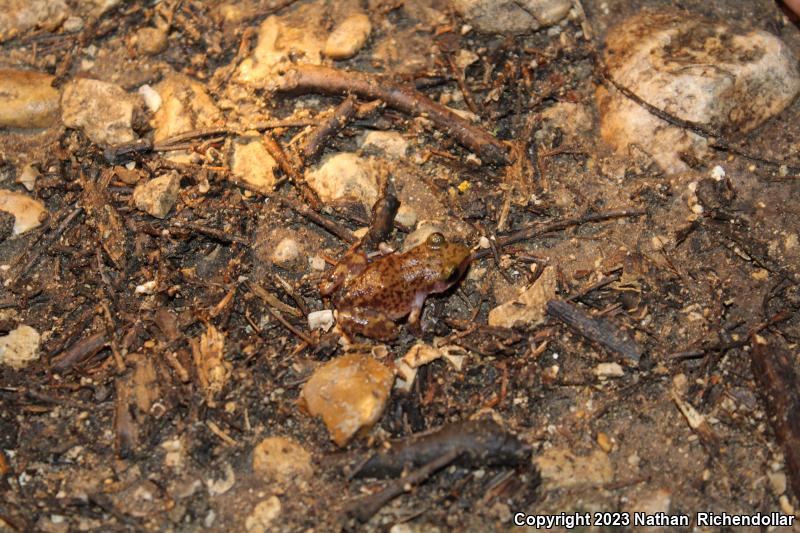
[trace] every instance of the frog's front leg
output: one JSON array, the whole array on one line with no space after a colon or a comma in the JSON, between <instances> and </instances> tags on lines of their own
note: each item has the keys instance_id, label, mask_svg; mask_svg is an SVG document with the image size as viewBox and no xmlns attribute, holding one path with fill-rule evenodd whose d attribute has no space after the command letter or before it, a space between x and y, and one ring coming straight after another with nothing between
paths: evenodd
<instances>
[{"instance_id":1,"label":"frog's front leg","mask_svg":"<svg viewBox=\"0 0 800 533\"><path fill-rule=\"evenodd\" d=\"M398 329L396 324L386 315L378 311L371 309L357 307L346 310L341 310L337 312L337 322L345 333L357 333L367 337L379 340L384 342L393 340L398 337Z\"/></svg>"},{"instance_id":2,"label":"frog's front leg","mask_svg":"<svg viewBox=\"0 0 800 533\"><path fill-rule=\"evenodd\" d=\"M423 307L426 297L423 293L414 298L411 304L411 310L407 321L409 329L414 336L419 338L422 337L421 316Z\"/></svg>"},{"instance_id":3,"label":"frog's front leg","mask_svg":"<svg viewBox=\"0 0 800 533\"><path fill-rule=\"evenodd\" d=\"M368 261L366 254L358 250L358 243L347 251L344 256L329 274L326 280L319 283L320 294L324 297L330 296L338 288L346 284L349 280L358 275L366 268Z\"/></svg>"}]
</instances>

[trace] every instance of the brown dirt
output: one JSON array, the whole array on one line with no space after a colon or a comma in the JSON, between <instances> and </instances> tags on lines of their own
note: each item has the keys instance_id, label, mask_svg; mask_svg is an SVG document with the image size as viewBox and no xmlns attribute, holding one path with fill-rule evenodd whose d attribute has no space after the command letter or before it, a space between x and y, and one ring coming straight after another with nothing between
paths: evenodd
<instances>
[{"instance_id":1,"label":"brown dirt","mask_svg":"<svg viewBox=\"0 0 800 533\"><path fill-rule=\"evenodd\" d=\"M423 367L410 394L394 392L378 425L339 450L324 425L303 412L296 402L303 384L319 364L344 353L336 339L309 331L304 317L284 316L318 345L311 348L272 317L241 277L256 282L289 307L324 308L317 287L321 275L304 264L291 270L272 266L262 241L272 228L284 226L300 233L309 253L339 257L347 245L277 202L232 184L218 169L179 166L182 190L178 206L165 221L154 219L132 207L132 186L119 179L99 148L74 129L35 135L0 132L1 173L13 176L17 152L44 163L34 194L45 202L52 218L41 229L0 244L0 263L18 277L0 290L0 329L27 323L42 333L41 360L23 371L0 369L0 531L145 530L241 530L256 504L274 495L282 502L276 530L387 529L394 524L473 530L505 529L513 512L544 513L632 510L662 490L670 494L672 513L780 511L766 474L784 469L784 454L765 411L764 391L752 374L750 334L757 330L776 353L787 353L798 371L800 261L784 242L800 233L800 191L796 174L800 108L797 102L777 118L739 141L766 159L789 162L789 171L718 152L686 174L666 178L646 161L626 160L627 172L620 181L604 176L597 133L546 126L535 144L540 166L527 174L466 162L469 152L421 122L387 109L350 123L325 150L351 149L366 128L404 132L427 162L389 162L401 195L419 196L471 235L503 235L541 222L616 209L645 209L648 215L574 227L519 243L477 261L457 290L428 300L423 317L426 340L450 335L471 354L460 372L440 360ZM372 2L376 41L392 31L415 58L421 42L430 62L425 73L416 68L417 87L434 100L459 89L444 59L448 50L471 49L482 58L465 73L484 127L503 139L519 139L528 119L561 102L593 104L599 44L610 26L644 6L672 2L609 0L584 3L594 40L575 38L581 21L570 21L561 33L502 39L458 32L461 22L451 13L449 24L436 27L412 21L399 2ZM343 505L381 482L347 479L345 467L365 458L380 442L467 418L488 411L534 447L534 457L553 447L586 457L608 438L612 479L570 488L535 485L533 468L447 468L411 493L396 499L364 526L342 517ZM125 37L150 23L152 8L123 5L102 20L91 43L104 52L92 74L113 72L126 89L158 80L161 62L204 82L234 58L245 27L259 25L264 14L233 29L213 22L213 2L183 0L177 7L168 49L155 57L137 56ZM510 289L533 277L532 262L558 267L561 297L573 296L608 275L619 279L576 298L580 305L630 333L647 352L637 368L553 319L535 327L512 330L485 328L487 314ZM302 482L268 482L251 471L252 448L270 434L291 437L313 455L314 477ZM712 3L690 0L681 4L686 10L778 33L800 57L800 33L769 0ZM20 36L3 44L0 59L4 65L54 73L76 36L43 33ZM193 345L211 324L225 338L223 358L231 373L222 390L210 400L193 357ZM314 114L335 107L340 98L279 96L267 103L258 91L251 98L285 117L303 97ZM359 205L323 215L353 231L369 218ZM707 420L706 432L692 429L673 400L674 389ZM141 177L153 177L169 165L156 153L134 155ZM624 364L625 376L600 382L592 371L606 360ZM417 341L403 326L400 339L388 345L387 365ZM686 199L693 181L706 211L692 218ZM181 468L168 465L167 448L177 441L183 447ZM338 66L372 72L370 61L357 57ZM496 228L509 193L514 196L503 233ZM207 487L234 475L230 489L216 496ZM706 176L717 163L728 173L720 186ZM154 296L135 294L135 286L157 279ZM508 74L505 80L484 82L487 67ZM53 370L69 353L81 356L61 373ZM288 181L273 194L300 198ZM283 147L299 129L276 132ZM103 205L113 205L121 225L109 219ZM389 241L399 248L404 233L396 231ZM81 211L62 229L58 225L79 207ZM205 177L211 185L207 193L197 189ZM500 98L483 101L493 88ZM292 285L291 296L277 277Z\"/></svg>"}]
</instances>

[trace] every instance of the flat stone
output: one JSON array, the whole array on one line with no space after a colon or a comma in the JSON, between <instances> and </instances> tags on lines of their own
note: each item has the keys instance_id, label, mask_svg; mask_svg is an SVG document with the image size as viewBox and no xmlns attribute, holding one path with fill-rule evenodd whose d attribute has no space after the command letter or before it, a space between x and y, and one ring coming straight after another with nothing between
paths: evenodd
<instances>
[{"instance_id":1,"label":"flat stone","mask_svg":"<svg viewBox=\"0 0 800 533\"><path fill-rule=\"evenodd\" d=\"M254 448L253 453L252 466L255 473L273 480L282 481L290 481L294 479L307 479L313 475L313 468L311 464L311 455L301 446L293 440L283 437L271 437L263 440Z\"/></svg>"},{"instance_id":2,"label":"flat stone","mask_svg":"<svg viewBox=\"0 0 800 533\"><path fill-rule=\"evenodd\" d=\"M361 428L370 426L376 422L382 414L389 396L395 375L386 367L370 356L359 354L350 354L335 359L318 368L304 386L301 396L310 414L322 418L330 433L333 441L342 448Z\"/></svg>"},{"instance_id":3,"label":"flat stone","mask_svg":"<svg viewBox=\"0 0 800 533\"><path fill-rule=\"evenodd\" d=\"M554 267L546 267L544 271L534 284L524 289L518 297L496 307L489 312L488 321L489 325L511 328L517 326L532 326L542 322L545 318L547 302L555 297L557 285L557 277Z\"/></svg>"},{"instance_id":4,"label":"flat stone","mask_svg":"<svg viewBox=\"0 0 800 533\"><path fill-rule=\"evenodd\" d=\"M45 128L57 123L59 116L59 103L60 93L50 85L54 77L40 72L0 69L0 127L17 128Z\"/></svg>"},{"instance_id":5,"label":"flat stone","mask_svg":"<svg viewBox=\"0 0 800 533\"><path fill-rule=\"evenodd\" d=\"M539 467L546 490L563 489L585 486L596 486L610 483L614 477L614 470L608 455L601 450L597 450L586 456L577 456L570 450L559 448L550 448L534 459L534 463Z\"/></svg>"},{"instance_id":6,"label":"flat stone","mask_svg":"<svg viewBox=\"0 0 800 533\"><path fill-rule=\"evenodd\" d=\"M541 28L555 24L564 18L572 7L572 2L568 0L454 0L453 5L457 12L471 25L480 32L496 34L520 34L533 32Z\"/></svg>"},{"instance_id":7,"label":"flat stone","mask_svg":"<svg viewBox=\"0 0 800 533\"><path fill-rule=\"evenodd\" d=\"M78 79L68 83L64 89L61 101L62 111L62 120L65 126L82 130L93 143L103 146L114 145L132 141L136 138L132 125L134 110L142 102L138 96L130 95L118 85L94 79Z\"/></svg>"},{"instance_id":8,"label":"flat stone","mask_svg":"<svg viewBox=\"0 0 800 533\"><path fill-rule=\"evenodd\" d=\"M341 199L348 198L362 203L369 213L379 194L376 178L370 161L350 152L341 152L326 156L317 166L306 171L306 181L316 192L324 203L329 203Z\"/></svg>"},{"instance_id":9,"label":"flat stone","mask_svg":"<svg viewBox=\"0 0 800 533\"><path fill-rule=\"evenodd\" d=\"M14 216L13 235L19 235L37 227L47 218L47 212L43 203L24 194L8 190L0 189L0 211L8 212Z\"/></svg>"},{"instance_id":10,"label":"flat stone","mask_svg":"<svg viewBox=\"0 0 800 533\"><path fill-rule=\"evenodd\" d=\"M17 370L21 370L39 358L39 352L40 334L32 327L25 325L20 325L5 336L0 337L0 364L8 365Z\"/></svg>"},{"instance_id":11,"label":"flat stone","mask_svg":"<svg viewBox=\"0 0 800 533\"><path fill-rule=\"evenodd\" d=\"M271 192L275 185L276 180L275 175L277 164L258 138L239 138L232 141L233 151L231 159L231 169L234 175L242 181L257 190L266 193Z\"/></svg>"},{"instance_id":12,"label":"flat stone","mask_svg":"<svg viewBox=\"0 0 800 533\"><path fill-rule=\"evenodd\" d=\"M133 199L134 205L140 210L146 212L152 216L162 219L166 217L169 212L174 206L176 202L179 189L179 178L173 173L160 176L149 181L138 185L134 188Z\"/></svg>"},{"instance_id":13,"label":"flat stone","mask_svg":"<svg viewBox=\"0 0 800 533\"><path fill-rule=\"evenodd\" d=\"M611 78L646 102L678 118L703 125L715 130L745 133L757 127L789 105L800 89L797 61L787 46L778 38L763 30L744 31L723 22L710 21L682 11L647 11L632 16L607 33L604 60ZM650 155L667 174L689 170L679 155L685 152L702 159L707 152L707 140L689 130L668 124L609 85L601 85L596 92L602 138L620 155L627 156L634 146Z\"/></svg>"},{"instance_id":14,"label":"flat stone","mask_svg":"<svg viewBox=\"0 0 800 533\"><path fill-rule=\"evenodd\" d=\"M357 54L367 41L372 30L372 25L368 16L363 13L352 13L337 25L329 36L325 44L324 53L327 57L338 60L350 58Z\"/></svg>"}]
</instances>

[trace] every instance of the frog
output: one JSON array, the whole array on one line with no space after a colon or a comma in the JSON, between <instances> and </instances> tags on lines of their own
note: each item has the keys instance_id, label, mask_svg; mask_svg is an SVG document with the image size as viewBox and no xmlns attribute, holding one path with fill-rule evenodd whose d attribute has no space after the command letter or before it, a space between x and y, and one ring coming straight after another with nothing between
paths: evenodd
<instances>
[{"instance_id":1,"label":"frog","mask_svg":"<svg viewBox=\"0 0 800 533\"><path fill-rule=\"evenodd\" d=\"M325 281L318 285L323 298L330 296L337 313L337 324L348 339L354 333L385 342L396 339L400 334L396 321L408 315L408 328L418 338L422 333L420 319L424 303L428 295L445 291L457 283L465 273L472 259L471 250L463 243L446 239L442 233L434 232L429 235L424 242L402 253L394 252L370 260L357 244L350 248Z\"/></svg>"}]
</instances>

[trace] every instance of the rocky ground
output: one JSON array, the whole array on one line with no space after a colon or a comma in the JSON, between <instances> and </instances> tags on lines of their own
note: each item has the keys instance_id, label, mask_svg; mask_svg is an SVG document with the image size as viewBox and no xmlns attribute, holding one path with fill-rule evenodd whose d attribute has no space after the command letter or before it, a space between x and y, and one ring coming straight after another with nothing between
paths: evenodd
<instances>
[{"instance_id":1,"label":"rocky ground","mask_svg":"<svg viewBox=\"0 0 800 533\"><path fill-rule=\"evenodd\" d=\"M797 17L770 0L721 2L640 0L294 0L124 2L117 0L5 0L0 18L0 531L112 531L491 530L513 528L515 514L633 513L687 515L698 532L695 512L795 515L800 493L800 398L798 394L800 281L799 36ZM396 254L423 246L435 231L471 247L471 267L453 287L426 300L419 333L399 319L399 337L386 342L344 334L335 319L351 309L319 288L355 243L374 260L397 266ZM386 291L373 311L381 312L431 287L388 268L366 287ZM583 531L631 529L613 522Z\"/></svg>"}]
</instances>

